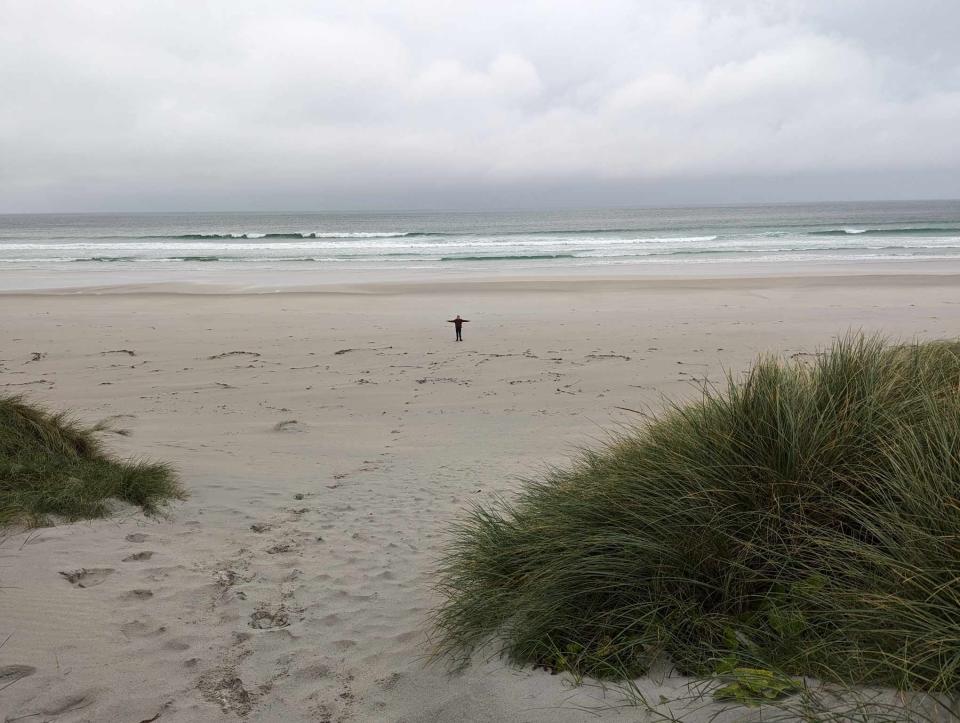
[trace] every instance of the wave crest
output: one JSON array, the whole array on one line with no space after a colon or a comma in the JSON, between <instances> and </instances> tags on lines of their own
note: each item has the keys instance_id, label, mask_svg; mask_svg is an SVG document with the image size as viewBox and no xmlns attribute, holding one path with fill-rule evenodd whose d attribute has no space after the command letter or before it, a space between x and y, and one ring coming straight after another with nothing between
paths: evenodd
<instances>
[{"instance_id":1,"label":"wave crest","mask_svg":"<svg viewBox=\"0 0 960 723\"><path fill-rule=\"evenodd\" d=\"M806 235L820 236L818 235L834 236L857 235L866 235L871 236L878 235L927 235L943 233L956 233L960 232L960 228L954 227L910 227L906 228L879 229L875 228L845 228L809 231Z\"/></svg>"}]
</instances>

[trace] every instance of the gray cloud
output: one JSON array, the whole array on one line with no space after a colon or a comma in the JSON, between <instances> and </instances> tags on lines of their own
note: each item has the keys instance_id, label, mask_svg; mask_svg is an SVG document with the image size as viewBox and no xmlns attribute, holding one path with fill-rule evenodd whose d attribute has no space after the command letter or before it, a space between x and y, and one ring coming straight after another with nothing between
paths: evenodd
<instances>
[{"instance_id":1,"label":"gray cloud","mask_svg":"<svg viewBox=\"0 0 960 723\"><path fill-rule=\"evenodd\" d=\"M0 0L0 210L207 209L290 209L675 203L836 198L960 197L960 49L953 36L960 25L960 6L954 2L861 0L711 0L467 2L358 0L334 2Z\"/></svg>"}]
</instances>

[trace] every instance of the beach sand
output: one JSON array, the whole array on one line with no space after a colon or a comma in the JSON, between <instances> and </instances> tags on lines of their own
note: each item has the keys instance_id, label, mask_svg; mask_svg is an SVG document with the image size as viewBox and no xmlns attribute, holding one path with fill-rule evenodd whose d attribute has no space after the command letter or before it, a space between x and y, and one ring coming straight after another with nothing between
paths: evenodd
<instances>
[{"instance_id":1,"label":"beach sand","mask_svg":"<svg viewBox=\"0 0 960 723\"><path fill-rule=\"evenodd\" d=\"M424 286L385 284L319 292L260 294L153 293L149 287L98 294L7 294L0 303L0 389L75 412L86 422L109 419L118 432L104 435L112 449L174 463L192 496L158 520L121 508L113 519L8 533L0 545L0 659L0 720L111 721L219 721L244 716L251 721L517 721L642 720L617 694L484 657L460 674L426 661L433 571L447 525L472 504L511 494L525 477L603 439L607 430L640 421L639 411L659 408L661 397L696 396L695 380L743 369L758 352L806 354L848 330L879 331L901 339L956 336L960 327L959 276L863 276L666 280L541 280ZM684 678L641 680L652 700L685 694ZM458 344L448 319L459 313L471 320ZM706 720L715 707L689 716Z\"/></svg>"}]
</instances>

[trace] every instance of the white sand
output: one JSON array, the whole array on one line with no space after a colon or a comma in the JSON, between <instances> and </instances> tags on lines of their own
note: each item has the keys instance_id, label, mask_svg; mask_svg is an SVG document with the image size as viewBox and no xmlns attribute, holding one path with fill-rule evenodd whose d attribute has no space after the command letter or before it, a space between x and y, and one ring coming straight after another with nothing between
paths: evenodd
<instances>
[{"instance_id":1,"label":"white sand","mask_svg":"<svg viewBox=\"0 0 960 723\"><path fill-rule=\"evenodd\" d=\"M908 337L955 336L960 328L957 276L862 276L857 278L515 283L426 288L371 286L357 293L30 295L0 297L0 391L21 391L56 408L71 407L87 422L109 417L130 436L107 435L116 451L171 461L193 496L160 521L126 510L114 519L8 534L0 546L0 643L0 666L29 665L36 671L0 691L0 721L218 721L244 714L257 721L603 721L643 719L635 710L600 709L598 718L576 706L603 709L620 701L593 688L573 689L563 676L510 668L495 658L450 678L442 666L425 666L432 569L445 526L467 505L518 488L517 479L603 435L603 429L637 418L627 410L693 391L689 380L744 366L758 351L806 352L850 328ZM684 687L684 680L643 681L653 698ZM445 320L458 313L471 320L459 345ZM59 574L86 569L80 587Z\"/></svg>"}]
</instances>

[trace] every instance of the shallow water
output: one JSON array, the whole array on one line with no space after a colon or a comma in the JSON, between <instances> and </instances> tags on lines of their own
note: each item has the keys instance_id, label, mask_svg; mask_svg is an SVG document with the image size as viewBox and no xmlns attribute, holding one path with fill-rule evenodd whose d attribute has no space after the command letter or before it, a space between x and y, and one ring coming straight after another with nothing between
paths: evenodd
<instances>
[{"instance_id":1,"label":"shallow water","mask_svg":"<svg viewBox=\"0 0 960 723\"><path fill-rule=\"evenodd\" d=\"M616 272L619 266L641 267L652 273L706 267L723 274L733 267L747 270L758 265L787 273L812 265L875 262L945 261L960 258L960 201L842 203L690 208L465 213L263 213L0 215L0 273L10 280L23 271L34 276L75 277L79 273L107 282L216 280L259 271L279 281L303 276L322 281L349 279L356 274L430 271L434 277L456 276L465 271L494 275L504 272Z\"/></svg>"}]
</instances>

